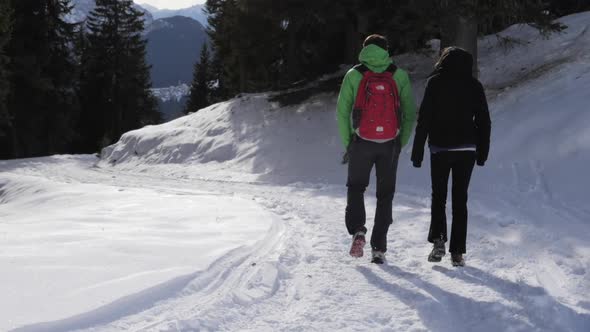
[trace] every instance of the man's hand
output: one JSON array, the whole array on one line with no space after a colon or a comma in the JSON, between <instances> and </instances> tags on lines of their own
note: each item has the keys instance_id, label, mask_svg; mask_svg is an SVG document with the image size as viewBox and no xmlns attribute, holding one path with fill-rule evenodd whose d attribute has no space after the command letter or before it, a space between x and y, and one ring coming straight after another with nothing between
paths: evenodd
<instances>
[{"instance_id":1,"label":"man's hand","mask_svg":"<svg viewBox=\"0 0 590 332\"><path fill-rule=\"evenodd\" d=\"M342 158L341 164L342 163L344 165L348 163L349 161L349 156L348 152L345 152Z\"/></svg>"}]
</instances>

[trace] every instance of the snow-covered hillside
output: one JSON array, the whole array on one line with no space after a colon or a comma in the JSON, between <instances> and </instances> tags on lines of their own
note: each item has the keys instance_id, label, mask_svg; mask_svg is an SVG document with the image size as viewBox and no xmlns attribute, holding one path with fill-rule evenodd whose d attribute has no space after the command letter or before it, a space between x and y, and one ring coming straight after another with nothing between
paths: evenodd
<instances>
[{"instance_id":1,"label":"snow-covered hillside","mask_svg":"<svg viewBox=\"0 0 590 332\"><path fill-rule=\"evenodd\" d=\"M120 142L104 150L100 159L90 156L62 156L0 163L0 272L9 281L1 283L0 330L23 331L414 331L590 331L590 215L586 195L590 180L584 171L590 159L590 12L562 18L569 29L545 39L529 27L517 26L479 41L481 77L490 98L493 126L490 159L485 168L476 168L471 191L467 267L455 270L447 260L434 265L426 261L430 197L428 166L416 171L409 164L409 149L403 150L386 264L380 267L346 256L350 240L343 223L346 200L345 167L339 164L342 151L335 123L335 94L320 94L297 106L283 107L268 100L274 93L245 95L159 126L152 126L125 134ZM419 99L434 58L423 55L408 54L395 57L399 65L409 70ZM367 211L375 211L374 187L367 193Z\"/></svg>"},{"instance_id":2,"label":"snow-covered hillside","mask_svg":"<svg viewBox=\"0 0 590 332\"><path fill-rule=\"evenodd\" d=\"M590 14L584 13L567 17L562 20L570 28L547 39L528 26L514 26L496 36L485 37L480 43L480 77L487 87L494 119L493 140L491 159L485 171L487 176L499 177L495 184L527 186L537 187L582 207L585 197L571 188L590 187L590 177L574 176L583 173L579 166L584 164L590 154L590 112L587 101L590 96L590 73L590 33L588 29ZM253 94L212 106L195 114L161 126L150 127L128 133L117 144L103 151L103 164L116 164L121 169L167 164L197 165L212 172L222 169L222 177L230 170L242 174L255 174L257 179L265 180L341 182L345 169L338 164L342 150L334 123L335 95L318 95L301 105L284 108L269 101L270 94ZM399 64L410 71L414 80L417 98L421 97L425 77L431 70L433 59L412 55L403 55L397 59ZM408 171L402 183L413 184L416 171ZM508 37L512 42L510 49L504 45Z\"/></svg>"}]
</instances>

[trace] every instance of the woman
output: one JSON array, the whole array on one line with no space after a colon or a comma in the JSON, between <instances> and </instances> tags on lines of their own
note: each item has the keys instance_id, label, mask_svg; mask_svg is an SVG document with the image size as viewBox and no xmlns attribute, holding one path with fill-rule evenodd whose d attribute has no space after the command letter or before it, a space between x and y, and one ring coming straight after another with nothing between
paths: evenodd
<instances>
[{"instance_id":1,"label":"woman","mask_svg":"<svg viewBox=\"0 0 590 332\"><path fill-rule=\"evenodd\" d=\"M439 263L445 254L445 244L447 240L446 205L448 180L452 172L452 226L449 250L453 266L464 266L465 262L463 256L466 252L467 221L468 215L467 210L468 188L474 165L484 166L488 156L490 140L491 124L486 97L482 84L472 76L473 57L465 50L455 47L449 47L444 50L428 82L420 110L412 154L412 160L414 167L420 168L423 160L425 142L428 137L431 156L432 204L431 209L431 221L428 239L434 246L427 260Z\"/></svg>"}]
</instances>

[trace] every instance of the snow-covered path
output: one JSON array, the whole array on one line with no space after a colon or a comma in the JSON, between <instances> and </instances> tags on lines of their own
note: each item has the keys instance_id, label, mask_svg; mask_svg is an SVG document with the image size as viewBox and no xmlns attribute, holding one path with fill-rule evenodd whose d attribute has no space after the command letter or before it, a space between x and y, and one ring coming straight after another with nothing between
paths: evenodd
<instances>
[{"instance_id":1,"label":"snow-covered path","mask_svg":"<svg viewBox=\"0 0 590 332\"><path fill-rule=\"evenodd\" d=\"M346 256L349 240L342 223L345 200L344 187L326 184L279 186L267 184L170 177L151 173L124 173L93 167L93 159L86 157L45 158L42 162L23 161L3 173L2 177L34 177L59 183L111 186L118 190L150 190L160 195L172 195L176 198L206 193L253 201L276 220L260 242L228 252L206 268L178 276L169 281L107 303L94 303L94 309L64 318L55 316L55 321L15 326L17 331L69 331L73 330L108 331L333 331L587 331L590 324L590 302L586 299L590 284L588 280L588 246L572 246L569 253L566 237L559 244L543 229L534 230L526 220L508 222L496 219L489 206L474 199L468 242L468 267L461 269L452 268L447 260L434 265L425 260L430 246L424 241L427 231L429 215L428 198L407 194L412 191L401 189L395 200L394 223L390 229L388 263L382 267L370 264L367 258L355 260ZM373 192L368 192L368 211L374 211Z\"/></svg>"}]
</instances>

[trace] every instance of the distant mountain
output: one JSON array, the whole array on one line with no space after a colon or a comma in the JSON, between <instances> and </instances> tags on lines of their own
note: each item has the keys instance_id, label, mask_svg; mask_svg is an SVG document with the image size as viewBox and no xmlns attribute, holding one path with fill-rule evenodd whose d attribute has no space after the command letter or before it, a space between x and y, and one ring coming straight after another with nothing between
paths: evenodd
<instances>
[{"instance_id":1,"label":"distant mountain","mask_svg":"<svg viewBox=\"0 0 590 332\"><path fill-rule=\"evenodd\" d=\"M67 21L72 22L80 22L85 20L88 15L95 7L95 0L72 0L71 3L73 5L73 9L67 17Z\"/></svg>"},{"instance_id":2,"label":"distant mountain","mask_svg":"<svg viewBox=\"0 0 590 332\"><path fill-rule=\"evenodd\" d=\"M147 61L153 67L151 72L153 87L158 88L177 86L183 83L188 84L192 81L193 69L194 65L198 60L202 46L208 39L204 28L202 24L195 20L187 17L178 16L168 18L155 20L146 35L148 41L147 50Z\"/></svg>"},{"instance_id":3,"label":"distant mountain","mask_svg":"<svg viewBox=\"0 0 590 332\"><path fill-rule=\"evenodd\" d=\"M180 84L182 85L165 88L158 88L152 89L153 95L157 98L161 114L164 121L169 121L175 119L184 115L183 112L190 94L190 86L186 84Z\"/></svg>"},{"instance_id":4,"label":"distant mountain","mask_svg":"<svg viewBox=\"0 0 590 332\"><path fill-rule=\"evenodd\" d=\"M207 17L204 11L205 5L195 5L191 7L187 8L174 10L170 9L159 9L155 7L148 4L142 4L141 6L148 10L153 15L154 19L158 19L171 17L176 16L182 16L189 17L200 22L204 27L208 26Z\"/></svg>"},{"instance_id":5,"label":"distant mountain","mask_svg":"<svg viewBox=\"0 0 590 332\"><path fill-rule=\"evenodd\" d=\"M173 101L179 102L185 97L190 95L190 85L184 83L177 86L172 86L165 88L156 88L152 89L154 96L164 102Z\"/></svg>"},{"instance_id":6,"label":"distant mountain","mask_svg":"<svg viewBox=\"0 0 590 332\"><path fill-rule=\"evenodd\" d=\"M65 17L68 22L80 22L84 21L92 10L96 7L95 0L72 0L71 3L74 6L70 14ZM154 18L150 11L134 3L135 8L138 9L144 13L144 18L146 27L150 26L154 20Z\"/></svg>"},{"instance_id":7,"label":"distant mountain","mask_svg":"<svg viewBox=\"0 0 590 332\"><path fill-rule=\"evenodd\" d=\"M143 3L139 5L153 14L155 12L160 10L160 9L156 7L146 3Z\"/></svg>"},{"instance_id":8,"label":"distant mountain","mask_svg":"<svg viewBox=\"0 0 590 332\"><path fill-rule=\"evenodd\" d=\"M201 12L202 5L176 11L166 10L161 11L157 8L149 5L134 5L145 13L145 37L148 41L147 50L147 61L152 66L151 75L155 94L158 99L161 111L165 120L170 120L181 115L187 99L188 89L192 79L194 65L198 60L202 45L208 41L204 26L197 20L189 17L199 17L206 22L205 16ZM70 22L82 22L95 7L95 0L72 0L73 10L65 19ZM159 17L168 15L172 16L155 20L151 13L158 12ZM179 12L184 14L177 16L173 16L173 12Z\"/></svg>"}]
</instances>

